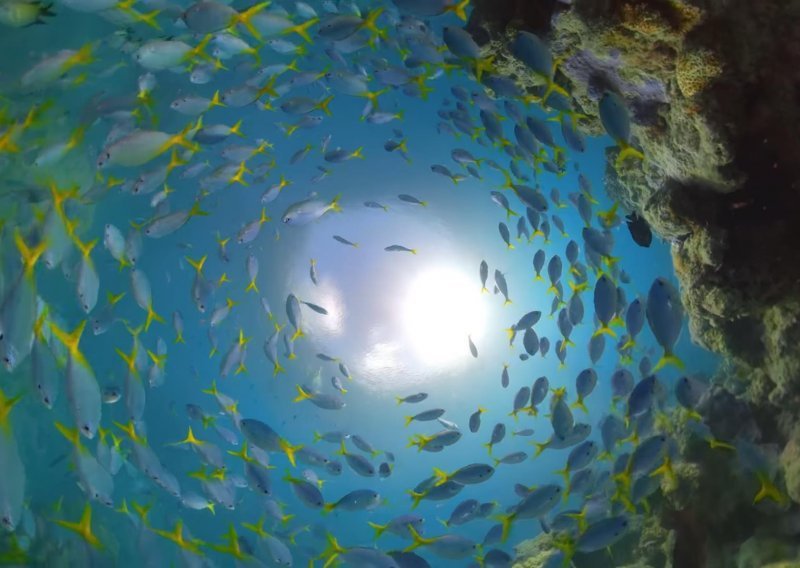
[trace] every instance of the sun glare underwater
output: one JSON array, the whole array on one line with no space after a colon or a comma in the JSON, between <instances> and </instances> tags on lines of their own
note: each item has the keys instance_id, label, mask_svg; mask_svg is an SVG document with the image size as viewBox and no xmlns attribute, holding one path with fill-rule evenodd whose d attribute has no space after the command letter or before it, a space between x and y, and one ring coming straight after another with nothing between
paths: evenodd
<instances>
[{"instance_id":1,"label":"sun glare underwater","mask_svg":"<svg viewBox=\"0 0 800 568\"><path fill-rule=\"evenodd\" d=\"M746 440L718 438L700 413L719 360L691 344L668 243L652 236L646 223L605 194L605 167L636 170L648 159L637 145L625 97L609 90L597 94L603 136L586 136L568 92L554 79L559 61L540 37L523 29L507 39L517 67L540 85L523 89L465 32L470 0L279 0L251 5L214 0L62 0L54 5L25 0L0 3L0 204L0 523L0 562L13 566L298 566L409 567L608 566L622 562L651 520L650 507L678 486L689 437L750 482L756 508L787 505L771 457Z\"/></svg>"}]
</instances>

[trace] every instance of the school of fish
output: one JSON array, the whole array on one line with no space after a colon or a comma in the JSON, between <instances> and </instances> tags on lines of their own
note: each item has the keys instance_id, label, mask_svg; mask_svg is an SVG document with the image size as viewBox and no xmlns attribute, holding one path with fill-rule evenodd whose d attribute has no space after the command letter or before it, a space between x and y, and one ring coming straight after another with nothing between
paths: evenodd
<instances>
[{"instance_id":1,"label":"school of fish","mask_svg":"<svg viewBox=\"0 0 800 568\"><path fill-rule=\"evenodd\" d=\"M1 0L0 28L8 41L23 43L27 33L92 21L102 33L60 46L53 34L38 60L20 51L21 66L4 61L0 92L0 224L0 522L4 531L0 559L4 564L81 565L235 565L410 568L429 566L510 567L514 544L543 530L555 534L558 547L546 566L569 566L574 556L609 548L636 527L654 494L673 479L680 451L664 426L677 406L696 435L740 466L760 484L753 501L786 502L770 457L745 440L716 440L696 409L710 385L690 375L667 379L664 372L684 369L675 348L686 324L678 290L667 276L650 282L645 296L627 299L632 287L614 247L626 219L617 204L601 212L592 184L582 173L579 187L543 192L538 181L548 175L558 180L587 147L568 91L556 81L557 60L539 36L519 30L507 49L541 85L530 93L500 73L465 28L470 0L311 0L232 5L220 0L61 0L54 5L28 0ZM447 408L424 391L395 393L409 416L391 427L399 440L394 450L374 447L367 427L325 432L305 423L286 431L266 414L240 414L240 401L225 393L232 380L268 386L291 376L295 397L281 402L345 414L359 379L338 356L315 354L332 379L297 379L295 346L309 340L308 318L328 316L328 308L292 293L277 299L263 291L272 269L257 245L358 207L389 215L395 206L430 207L424 195L399 194L394 201L355 201L345 193L327 194L324 181L346 163L385 151L412 162L414 141L403 131L404 101L441 101L432 123L453 164L430 164L430 173L455 183L479 179L503 246L531 261L529 282L511 281L490 259L470 268L477 289L495 293L510 324L502 333L521 361L556 357L570 381L512 375L508 364L498 363L494 389L509 389L505 408ZM51 501L31 482L33 439L26 427L35 421L44 436L57 438L70 481ZM608 90L597 102L597 113L615 148L615 168L641 168L625 98ZM360 118L371 127L393 130L383 147L339 147L325 125L344 99L364 102ZM165 253L158 241L197 223L211 228L214 245L185 244L180 271L167 289L151 285L148 260ZM170 382L193 391L170 418L186 435L161 444L152 406ZM380 483L394 473L397 462L425 457L437 464L424 479L408 480L406 502L385 502ZM480 438L488 451L452 469L441 458L464 437ZM593 365L612 350L619 363L611 376L567 366L568 355L586 349ZM214 377L172 367L170 354L186 349L219 365ZM85 345L113 330L127 339L113 347L113 369ZM369 510L374 540L358 541L349 537L347 514ZM562 467L541 484L531 485L541 453L558 453ZM632 213L626 222L637 245L649 247L653 236L643 219ZM609 385L614 398L601 415L587 407L598 384ZM135 210L126 226L103 222L100 206ZM348 475L360 488L342 495L325 489L325 480ZM542 306L519 306L514 294L542 285ZM409 241L380 245L413 260L426 252ZM414 511L421 502L437 502L446 512L441 524ZM248 314L267 323L269 333L256 335L231 314ZM219 121L244 110L262 110L266 126L246 120ZM563 220L573 209L584 225L580 235L570 239ZM92 174L65 182L71 164L89 160ZM278 145L293 144L306 139L285 164L274 159ZM500 467L518 472L516 485L491 484ZM593 329L589 345L576 345L571 334L579 325ZM192 298L194 314L172 308L171 295ZM198 514L217 531L211 537L195 537ZM331 237L357 255L365 245L338 234ZM254 503L260 514L246 520L228 513ZM317 260L303 261L314 287L321 281ZM560 335L548 337L536 329L550 315ZM464 351L479 359L481 345L465 336ZM66 288L74 299L72 305L47 300ZM482 540L465 534L467 524L485 527ZM159 93L177 83L182 94L172 101ZM303 169L307 183L287 167L314 161ZM473 492L475 486L491 487L492 500ZM641 347L653 338L661 352ZM237 201L234 216L222 206Z\"/></svg>"}]
</instances>

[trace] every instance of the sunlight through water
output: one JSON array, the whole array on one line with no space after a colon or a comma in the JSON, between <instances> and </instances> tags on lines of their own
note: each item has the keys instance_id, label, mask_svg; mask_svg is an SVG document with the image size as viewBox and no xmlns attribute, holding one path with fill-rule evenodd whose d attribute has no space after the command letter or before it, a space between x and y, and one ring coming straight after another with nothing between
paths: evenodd
<instances>
[{"instance_id":1,"label":"sunlight through water","mask_svg":"<svg viewBox=\"0 0 800 568\"><path fill-rule=\"evenodd\" d=\"M469 355L468 336L477 342L483 337L486 320L485 304L481 300L480 289L475 286L474 280L455 268L437 267L422 272L412 280L400 307L406 337L416 357L429 364L443 366Z\"/></svg>"}]
</instances>

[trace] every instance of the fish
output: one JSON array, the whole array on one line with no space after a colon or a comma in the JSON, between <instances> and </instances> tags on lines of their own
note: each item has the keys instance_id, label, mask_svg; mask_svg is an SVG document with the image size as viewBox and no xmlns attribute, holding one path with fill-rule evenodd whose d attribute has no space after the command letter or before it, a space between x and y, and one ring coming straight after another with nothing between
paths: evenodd
<instances>
[{"instance_id":1,"label":"fish","mask_svg":"<svg viewBox=\"0 0 800 568\"><path fill-rule=\"evenodd\" d=\"M359 247L358 246L358 243L353 242L344 237L343 237L339 235L333 235L333 239L342 244L348 246L355 248Z\"/></svg>"},{"instance_id":2,"label":"fish","mask_svg":"<svg viewBox=\"0 0 800 568\"><path fill-rule=\"evenodd\" d=\"M504 305L507 305L513 302L509 298L508 292L508 288L506 280L504 274L497 269L496 269L494 273L494 277L495 283L498 289L503 296L505 300Z\"/></svg>"},{"instance_id":3,"label":"fish","mask_svg":"<svg viewBox=\"0 0 800 568\"><path fill-rule=\"evenodd\" d=\"M392 245L385 247L384 251L391 252L408 252L413 254L417 254L417 249L408 248L404 246L400 245Z\"/></svg>"},{"instance_id":4,"label":"fish","mask_svg":"<svg viewBox=\"0 0 800 568\"><path fill-rule=\"evenodd\" d=\"M588 526L586 530L579 536L575 545L576 550L586 553L597 551L609 547L622 538L628 533L630 526L629 520L623 516L618 516L600 520Z\"/></svg>"},{"instance_id":5,"label":"fish","mask_svg":"<svg viewBox=\"0 0 800 568\"><path fill-rule=\"evenodd\" d=\"M398 194L398 199L407 203L419 205L424 207L428 205L428 202L420 200L414 196L407 194Z\"/></svg>"},{"instance_id":6,"label":"fish","mask_svg":"<svg viewBox=\"0 0 800 568\"><path fill-rule=\"evenodd\" d=\"M644 161L644 154L630 144L631 139L630 124L630 114L625 101L619 94L611 91L605 91L599 102L598 107L601 122L605 130L618 146L619 152L615 160L615 166L618 171L626 160L632 158Z\"/></svg>"},{"instance_id":7,"label":"fish","mask_svg":"<svg viewBox=\"0 0 800 568\"><path fill-rule=\"evenodd\" d=\"M506 428L503 423L496 423L493 429L491 434L490 441L484 445L488 450L491 456L494 445L498 444L505 438Z\"/></svg>"},{"instance_id":8,"label":"fish","mask_svg":"<svg viewBox=\"0 0 800 568\"><path fill-rule=\"evenodd\" d=\"M488 274L489 270L487 262L484 260L482 260L479 267L479 274L481 282L481 292L484 293L489 291L486 287L486 283L488 278Z\"/></svg>"},{"instance_id":9,"label":"fish","mask_svg":"<svg viewBox=\"0 0 800 568\"><path fill-rule=\"evenodd\" d=\"M641 247L645 248L649 248L652 242L652 232L649 225L645 219L634 212L626 216L626 224L634 242Z\"/></svg>"},{"instance_id":10,"label":"fish","mask_svg":"<svg viewBox=\"0 0 800 568\"><path fill-rule=\"evenodd\" d=\"M435 420L444 415L445 411L446 410L439 408L424 411L412 416L406 416L405 421L405 425L407 426L413 421L431 421Z\"/></svg>"},{"instance_id":11,"label":"fish","mask_svg":"<svg viewBox=\"0 0 800 568\"><path fill-rule=\"evenodd\" d=\"M616 338L616 334L609 326L609 324L616 314L617 306L617 295L616 288L611 279L606 274L602 274L595 284L594 295L594 303L595 313L600 325L594 335L605 334Z\"/></svg>"},{"instance_id":12,"label":"fish","mask_svg":"<svg viewBox=\"0 0 800 568\"><path fill-rule=\"evenodd\" d=\"M577 399L575 403L573 403L572 408L578 408L582 410L587 414L590 413L585 405L584 399L593 392L597 382L597 372L592 368L581 370L576 379L576 389Z\"/></svg>"},{"instance_id":13,"label":"fish","mask_svg":"<svg viewBox=\"0 0 800 568\"><path fill-rule=\"evenodd\" d=\"M415 404L423 401L428 398L428 393L421 392L417 393L403 397L395 397L398 405L404 403L411 404Z\"/></svg>"},{"instance_id":14,"label":"fish","mask_svg":"<svg viewBox=\"0 0 800 568\"><path fill-rule=\"evenodd\" d=\"M320 218L329 211L340 212L341 208L339 204L340 195L336 195L330 202L325 202L313 196L305 200L297 202L288 207L281 218L283 223L293 226L298 226L305 225Z\"/></svg>"},{"instance_id":15,"label":"fish","mask_svg":"<svg viewBox=\"0 0 800 568\"><path fill-rule=\"evenodd\" d=\"M666 365L670 364L680 369L684 369L684 364L673 352L676 343L681 333L683 322L683 307L678 292L672 284L664 278L656 278L652 284L648 295L646 311L646 317L650 328L664 352L662 356L653 368L653 372L657 371Z\"/></svg>"},{"instance_id":16,"label":"fish","mask_svg":"<svg viewBox=\"0 0 800 568\"><path fill-rule=\"evenodd\" d=\"M454 482L463 485L470 485L483 483L489 480L494 474L494 467L487 464L479 463L474 463L462 467L450 473L448 473L438 468L434 468L434 475L436 478L435 486L440 486L450 482Z\"/></svg>"},{"instance_id":17,"label":"fish","mask_svg":"<svg viewBox=\"0 0 800 568\"><path fill-rule=\"evenodd\" d=\"M508 249L515 249L514 245L510 241L510 234L508 226L504 222L500 222L498 226L499 232Z\"/></svg>"},{"instance_id":18,"label":"fish","mask_svg":"<svg viewBox=\"0 0 800 568\"><path fill-rule=\"evenodd\" d=\"M479 431L481 424L481 415L486 412L486 409L480 406L476 411L471 414L469 420L469 428L472 433L476 433Z\"/></svg>"}]
</instances>

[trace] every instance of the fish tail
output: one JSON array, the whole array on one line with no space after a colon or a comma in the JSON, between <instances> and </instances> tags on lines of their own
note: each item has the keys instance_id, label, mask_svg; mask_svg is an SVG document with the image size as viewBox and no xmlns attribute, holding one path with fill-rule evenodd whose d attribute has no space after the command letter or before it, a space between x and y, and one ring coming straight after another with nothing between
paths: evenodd
<instances>
[{"instance_id":1,"label":"fish tail","mask_svg":"<svg viewBox=\"0 0 800 568\"><path fill-rule=\"evenodd\" d=\"M435 486L439 486L445 484L449 479L449 475L444 471L438 468L434 467L433 470L434 476L437 478Z\"/></svg>"},{"instance_id":2,"label":"fish tail","mask_svg":"<svg viewBox=\"0 0 800 568\"><path fill-rule=\"evenodd\" d=\"M230 134L233 134L240 137L244 137L244 136L241 131L241 127L243 123L243 119L239 119L229 130Z\"/></svg>"},{"instance_id":3,"label":"fish tail","mask_svg":"<svg viewBox=\"0 0 800 568\"><path fill-rule=\"evenodd\" d=\"M380 7L373 10L371 10L363 20L360 26L362 29L366 29L370 31L373 37L377 36L384 40L386 36L386 31L377 27L377 20L384 12L384 7Z\"/></svg>"},{"instance_id":4,"label":"fish tail","mask_svg":"<svg viewBox=\"0 0 800 568\"><path fill-rule=\"evenodd\" d=\"M370 521L368 524L375 532L374 536L374 540L378 540L388 528L388 525L381 525Z\"/></svg>"},{"instance_id":5,"label":"fish tail","mask_svg":"<svg viewBox=\"0 0 800 568\"><path fill-rule=\"evenodd\" d=\"M601 327L597 329L594 333L592 337L595 337L604 334L608 335L614 338L617 337L616 333L607 325L601 325Z\"/></svg>"},{"instance_id":6,"label":"fish tail","mask_svg":"<svg viewBox=\"0 0 800 568\"><path fill-rule=\"evenodd\" d=\"M294 334L291 336L290 341L294 342L295 341L300 338L305 337L305 333L303 332L301 328L297 328Z\"/></svg>"},{"instance_id":7,"label":"fish tail","mask_svg":"<svg viewBox=\"0 0 800 568\"><path fill-rule=\"evenodd\" d=\"M635 339L634 338L630 338L625 342L621 348L622 352L623 351L634 348L636 345Z\"/></svg>"},{"instance_id":8,"label":"fish tail","mask_svg":"<svg viewBox=\"0 0 800 568\"><path fill-rule=\"evenodd\" d=\"M507 298L504 302L503 306L504 305L505 306L510 304L513 303L511 299Z\"/></svg>"},{"instance_id":9,"label":"fish tail","mask_svg":"<svg viewBox=\"0 0 800 568\"><path fill-rule=\"evenodd\" d=\"M580 409L585 413L588 414L588 410L582 398L581 398L571 405L571 408Z\"/></svg>"},{"instance_id":10,"label":"fish tail","mask_svg":"<svg viewBox=\"0 0 800 568\"><path fill-rule=\"evenodd\" d=\"M300 450L304 446L300 445L293 446L289 442L285 440L280 440L279 444L282 450L285 454L293 467L296 467L296 452Z\"/></svg>"},{"instance_id":11,"label":"fish tail","mask_svg":"<svg viewBox=\"0 0 800 568\"><path fill-rule=\"evenodd\" d=\"M322 568L327 568L333 564L341 553L345 552L345 551L338 542L336 538L331 534L327 533L328 544L326 548L318 558L326 560Z\"/></svg>"},{"instance_id":12,"label":"fish tail","mask_svg":"<svg viewBox=\"0 0 800 568\"><path fill-rule=\"evenodd\" d=\"M223 107L227 106L222 102L221 103L219 90L216 90L213 95L211 100L209 104L209 109L215 107Z\"/></svg>"},{"instance_id":13,"label":"fish tail","mask_svg":"<svg viewBox=\"0 0 800 568\"><path fill-rule=\"evenodd\" d=\"M410 425L410 424L413 420L414 417L412 416L406 416L405 419L405 425L406 427Z\"/></svg>"},{"instance_id":14,"label":"fish tail","mask_svg":"<svg viewBox=\"0 0 800 568\"><path fill-rule=\"evenodd\" d=\"M331 502L329 503L324 503L322 510L322 514L326 515L333 511L336 507L336 503L335 502Z\"/></svg>"},{"instance_id":15,"label":"fish tail","mask_svg":"<svg viewBox=\"0 0 800 568\"><path fill-rule=\"evenodd\" d=\"M343 210L342 209L339 203L342 193L338 193L333 199L329 205L330 210L336 212L340 212Z\"/></svg>"},{"instance_id":16,"label":"fish tail","mask_svg":"<svg viewBox=\"0 0 800 568\"><path fill-rule=\"evenodd\" d=\"M659 370L667 365L672 365L678 369L683 370L685 366L682 360L676 356L669 350L665 349L664 355L661 357L653 369L653 373Z\"/></svg>"},{"instance_id":17,"label":"fish tail","mask_svg":"<svg viewBox=\"0 0 800 568\"><path fill-rule=\"evenodd\" d=\"M413 540L412 544L405 548L403 552L410 552L422 546L435 542L435 539L431 539L422 537L413 526L414 525L408 524L408 530Z\"/></svg>"},{"instance_id":18,"label":"fish tail","mask_svg":"<svg viewBox=\"0 0 800 568\"><path fill-rule=\"evenodd\" d=\"M330 95L322 100L314 107L322 111L327 115L331 117L332 113L329 107L330 103L333 99L335 95Z\"/></svg>"},{"instance_id":19,"label":"fish tail","mask_svg":"<svg viewBox=\"0 0 800 568\"><path fill-rule=\"evenodd\" d=\"M158 9L145 13L141 13L131 9L128 13L133 17L135 21L142 23L156 30L157 31L161 31L161 27L156 20L156 18L163 10Z\"/></svg>"},{"instance_id":20,"label":"fish tail","mask_svg":"<svg viewBox=\"0 0 800 568\"><path fill-rule=\"evenodd\" d=\"M146 332L149 328L150 324L154 321L164 324L165 322L164 318L157 313L153 308L151 303L147 308L147 314L144 328Z\"/></svg>"},{"instance_id":21,"label":"fish tail","mask_svg":"<svg viewBox=\"0 0 800 568\"><path fill-rule=\"evenodd\" d=\"M319 22L319 18L311 18L311 19L291 27L290 27L283 31L283 34L288 34L295 33L308 43L312 43L312 39L308 33L308 29Z\"/></svg>"},{"instance_id":22,"label":"fish tail","mask_svg":"<svg viewBox=\"0 0 800 568\"><path fill-rule=\"evenodd\" d=\"M760 484L759 492L754 497L753 503L756 504L766 499L771 500L779 505L784 506L789 500L787 496L773 483L765 473L758 472L757 476Z\"/></svg>"},{"instance_id":23,"label":"fish tail","mask_svg":"<svg viewBox=\"0 0 800 568\"><path fill-rule=\"evenodd\" d=\"M41 256L47 248L47 241L43 240L33 247L32 248L28 247L23 238L21 232L17 229L14 235L14 240L22 260L23 261L24 273L28 276L32 275L35 266Z\"/></svg>"},{"instance_id":24,"label":"fish tail","mask_svg":"<svg viewBox=\"0 0 800 568\"><path fill-rule=\"evenodd\" d=\"M650 477L665 476L673 480L675 479L675 473L672 464L671 458L667 455L665 456L661 465L650 473Z\"/></svg>"},{"instance_id":25,"label":"fish tail","mask_svg":"<svg viewBox=\"0 0 800 568\"><path fill-rule=\"evenodd\" d=\"M723 449L733 451L735 452L736 450L735 446L721 441L713 438L708 440L709 446L713 449Z\"/></svg>"},{"instance_id":26,"label":"fish tail","mask_svg":"<svg viewBox=\"0 0 800 568\"><path fill-rule=\"evenodd\" d=\"M626 142L621 140L617 141L620 151L615 161L615 169L619 170L625 161L632 158L642 161L646 158L643 153Z\"/></svg>"},{"instance_id":27,"label":"fish tail","mask_svg":"<svg viewBox=\"0 0 800 568\"><path fill-rule=\"evenodd\" d=\"M60 423L56 421L54 425L63 436L72 444L77 447L80 447L80 436L79 431L75 428L69 428Z\"/></svg>"},{"instance_id":28,"label":"fish tail","mask_svg":"<svg viewBox=\"0 0 800 568\"><path fill-rule=\"evenodd\" d=\"M189 217L202 216L208 216L209 213L200 209L201 201L195 201L190 210L188 215Z\"/></svg>"},{"instance_id":29,"label":"fish tail","mask_svg":"<svg viewBox=\"0 0 800 568\"><path fill-rule=\"evenodd\" d=\"M242 12L236 15L234 20L234 24L241 24L250 32L252 36L259 40L262 38L258 30L252 24L251 19L257 14L261 12L268 7L272 3L269 1L265 1L257 4Z\"/></svg>"},{"instance_id":30,"label":"fish tail","mask_svg":"<svg viewBox=\"0 0 800 568\"><path fill-rule=\"evenodd\" d=\"M284 367L280 365L277 361L274 365L273 374L273 376L277 376L280 373L285 372L285 371Z\"/></svg>"},{"instance_id":31,"label":"fish tail","mask_svg":"<svg viewBox=\"0 0 800 568\"><path fill-rule=\"evenodd\" d=\"M501 542L505 542L508 538L515 517L513 513L509 514L505 514L501 515L498 519L501 523L502 527L501 538Z\"/></svg>"},{"instance_id":32,"label":"fish tail","mask_svg":"<svg viewBox=\"0 0 800 568\"><path fill-rule=\"evenodd\" d=\"M246 286L245 292L254 291L255 293L259 293L259 290L256 284L256 282L254 278L253 280L251 280L247 287Z\"/></svg>"},{"instance_id":33,"label":"fish tail","mask_svg":"<svg viewBox=\"0 0 800 568\"><path fill-rule=\"evenodd\" d=\"M541 443L535 442L534 445L536 447L536 451L533 457L534 458L538 457L547 447L548 443Z\"/></svg>"},{"instance_id":34,"label":"fish tail","mask_svg":"<svg viewBox=\"0 0 800 568\"><path fill-rule=\"evenodd\" d=\"M199 59L211 60L211 57L205 53L205 49L211 40L213 36L210 34L208 34L204 37L203 37L196 47L192 49L186 54L185 59L191 63L195 62Z\"/></svg>"},{"instance_id":35,"label":"fish tail","mask_svg":"<svg viewBox=\"0 0 800 568\"><path fill-rule=\"evenodd\" d=\"M465 22L467 21L466 9L470 2L470 0L461 0L455 4L450 5L445 7L445 12L449 12L454 14L460 19Z\"/></svg>"},{"instance_id":36,"label":"fish tail","mask_svg":"<svg viewBox=\"0 0 800 568\"><path fill-rule=\"evenodd\" d=\"M299 395L292 400L296 403L305 400L309 400L313 398L312 395L299 385L295 385Z\"/></svg>"}]
</instances>

